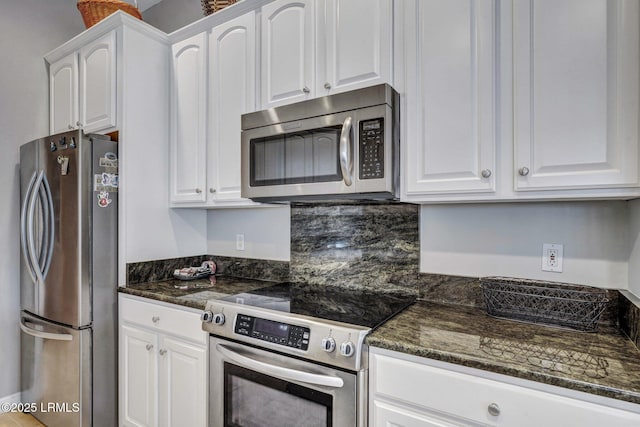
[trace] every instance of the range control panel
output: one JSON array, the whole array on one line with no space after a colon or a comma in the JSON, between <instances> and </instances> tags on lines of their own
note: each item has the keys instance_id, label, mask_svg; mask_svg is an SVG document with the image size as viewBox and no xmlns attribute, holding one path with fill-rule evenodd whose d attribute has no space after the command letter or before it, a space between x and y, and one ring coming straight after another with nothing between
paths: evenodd
<instances>
[{"instance_id":1,"label":"range control panel","mask_svg":"<svg viewBox=\"0 0 640 427\"><path fill-rule=\"evenodd\" d=\"M359 179L375 179L384 178L384 154L385 150L384 143L384 118L378 118L369 120L361 121L359 125Z\"/></svg>"},{"instance_id":2,"label":"range control panel","mask_svg":"<svg viewBox=\"0 0 640 427\"><path fill-rule=\"evenodd\" d=\"M306 351L309 347L310 329L308 328L270 320L260 318L243 314L238 314L235 321L234 333L273 343Z\"/></svg>"}]
</instances>

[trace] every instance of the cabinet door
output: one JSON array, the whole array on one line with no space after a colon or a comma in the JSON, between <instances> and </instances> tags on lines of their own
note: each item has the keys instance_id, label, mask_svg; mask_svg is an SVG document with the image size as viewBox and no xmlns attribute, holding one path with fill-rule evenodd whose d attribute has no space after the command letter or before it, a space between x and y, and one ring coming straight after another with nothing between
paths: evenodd
<instances>
[{"instance_id":1,"label":"cabinet door","mask_svg":"<svg viewBox=\"0 0 640 427\"><path fill-rule=\"evenodd\" d=\"M324 37L326 45L325 52L318 52L318 57L322 58L324 53L324 61L319 60L318 69L318 94L324 95L382 83L391 83L392 67L392 21L393 17L391 0L327 0L325 25L318 26L319 39Z\"/></svg>"},{"instance_id":2,"label":"cabinet door","mask_svg":"<svg viewBox=\"0 0 640 427\"><path fill-rule=\"evenodd\" d=\"M262 7L261 37L262 79L262 105L265 110L274 106L303 100L314 96L315 39L314 16L314 8L315 2L311 0L277 0Z\"/></svg>"},{"instance_id":3,"label":"cabinet door","mask_svg":"<svg viewBox=\"0 0 640 427\"><path fill-rule=\"evenodd\" d=\"M80 65L80 122L86 132L96 132L115 127L116 123L116 32L113 31L85 46L79 51Z\"/></svg>"},{"instance_id":4,"label":"cabinet door","mask_svg":"<svg viewBox=\"0 0 640 427\"><path fill-rule=\"evenodd\" d=\"M157 335L129 325L121 325L120 329L119 370L120 374L119 381L119 401L121 426L156 426L157 421L156 417L157 365L157 356L158 342Z\"/></svg>"},{"instance_id":5,"label":"cabinet door","mask_svg":"<svg viewBox=\"0 0 640 427\"><path fill-rule=\"evenodd\" d=\"M207 74L206 51L206 33L202 33L172 45L172 91L171 106L172 110L170 152L170 181L171 201L175 203L186 202L205 202L206 174L206 120Z\"/></svg>"},{"instance_id":6,"label":"cabinet door","mask_svg":"<svg viewBox=\"0 0 640 427\"><path fill-rule=\"evenodd\" d=\"M77 128L78 114L78 63L76 53L73 53L50 65L49 72L50 98L50 133L54 134Z\"/></svg>"},{"instance_id":7,"label":"cabinet door","mask_svg":"<svg viewBox=\"0 0 640 427\"><path fill-rule=\"evenodd\" d=\"M255 13L251 12L214 28L211 33L209 46L210 50L210 81L211 87L210 98L211 112L209 116L208 185L209 197L211 201L240 200L241 176L240 172L241 154L241 115L256 109L255 83L256 55L255 42Z\"/></svg>"},{"instance_id":8,"label":"cabinet door","mask_svg":"<svg viewBox=\"0 0 640 427\"><path fill-rule=\"evenodd\" d=\"M513 3L514 73L515 185L517 190L635 186L638 184L638 47L639 3L635 0L518 0Z\"/></svg>"},{"instance_id":9,"label":"cabinet door","mask_svg":"<svg viewBox=\"0 0 640 427\"><path fill-rule=\"evenodd\" d=\"M495 0L452 0L443 2L439 0L421 0L405 4L406 44L406 66L407 132L404 157L407 195L491 192L495 190L495 119L494 84L496 76L495 67Z\"/></svg>"},{"instance_id":10,"label":"cabinet door","mask_svg":"<svg viewBox=\"0 0 640 427\"><path fill-rule=\"evenodd\" d=\"M454 421L433 415L426 412L413 410L390 404L373 399L370 424L373 427L464 427L480 426L483 425L470 422Z\"/></svg>"},{"instance_id":11,"label":"cabinet door","mask_svg":"<svg viewBox=\"0 0 640 427\"><path fill-rule=\"evenodd\" d=\"M189 426L196 427L205 427L207 423L207 412L208 392L207 357L205 348L194 345L168 337L163 337L160 346L159 355L160 359L159 410L159 416L160 426L175 427Z\"/></svg>"}]
</instances>

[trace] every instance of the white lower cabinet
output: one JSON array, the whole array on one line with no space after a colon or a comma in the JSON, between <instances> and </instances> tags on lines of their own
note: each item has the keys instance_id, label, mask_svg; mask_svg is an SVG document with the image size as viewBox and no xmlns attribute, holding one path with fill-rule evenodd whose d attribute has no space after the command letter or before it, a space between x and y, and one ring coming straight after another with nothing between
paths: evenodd
<instances>
[{"instance_id":1,"label":"white lower cabinet","mask_svg":"<svg viewBox=\"0 0 640 427\"><path fill-rule=\"evenodd\" d=\"M563 427L567 426L598 427L608 426L627 427L640 425L640 406L573 391L517 379L508 383L487 377L499 375L478 370L389 351L372 348L370 354L369 425L373 427L489 426L546 427ZM535 388L527 387L534 384Z\"/></svg>"},{"instance_id":2,"label":"white lower cabinet","mask_svg":"<svg viewBox=\"0 0 640 427\"><path fill-rule=\"evenodd\" d=\"M208 335L202 331L198 312L146 301L135 297L119 295L119 396L120 426L165 426L169 427L192 426L207 426L208 367Z\"/></svg>"}]
</instances>

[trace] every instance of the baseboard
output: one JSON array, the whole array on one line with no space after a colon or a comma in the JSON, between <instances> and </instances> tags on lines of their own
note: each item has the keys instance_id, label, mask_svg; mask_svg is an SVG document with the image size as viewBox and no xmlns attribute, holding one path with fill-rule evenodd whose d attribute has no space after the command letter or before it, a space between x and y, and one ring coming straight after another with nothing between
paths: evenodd
<instances>
[{"instance_id":1,"label":"baseboard","mask_svg":"<svg viewBox=\"0 0 640 427\"><path fill-rule=\"evenodd\" d=\"M16 393L11 395L0 398L0 413L7 412L8 407L7 404L16 404L20 403L21 395L20 393Z\"/></svg>"}]
</instances>

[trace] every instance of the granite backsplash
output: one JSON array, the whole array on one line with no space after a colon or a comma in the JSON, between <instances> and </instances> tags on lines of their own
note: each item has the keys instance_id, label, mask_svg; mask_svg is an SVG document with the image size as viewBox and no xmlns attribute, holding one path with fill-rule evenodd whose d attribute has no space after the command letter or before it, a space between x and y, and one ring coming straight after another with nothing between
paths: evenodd
<instances>
[{"instance_id":1,"label":"granite backsplash","mask_svg":"<svg viewBox=\"0 0 640 427\"><path fill-rule=\"evenodd\" d=\"M287 281L320 285L370 289L375 291L400 290L412 292L422 300L443 303L485 308L479 278L420 273L419 206L410 204L386 202L358 202L352 203L291 204L291 245L290 262L205 255L127 264L127 284L163 281L172 278L173 270L187 266L198 266L205 260L214 260L217 266L217 274L233 277L281 282ZM618 326L640 347L640 302L630 294L608 289L609 305L599 321Z\"/></svg>"}]
</instances>

